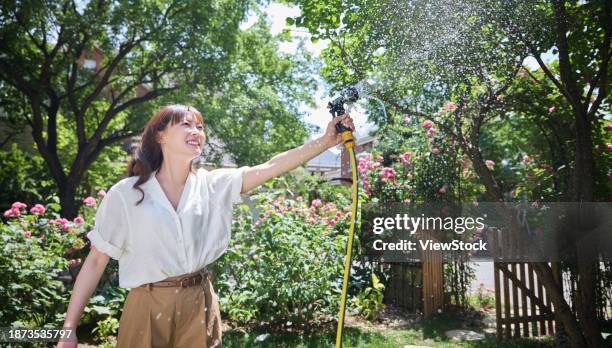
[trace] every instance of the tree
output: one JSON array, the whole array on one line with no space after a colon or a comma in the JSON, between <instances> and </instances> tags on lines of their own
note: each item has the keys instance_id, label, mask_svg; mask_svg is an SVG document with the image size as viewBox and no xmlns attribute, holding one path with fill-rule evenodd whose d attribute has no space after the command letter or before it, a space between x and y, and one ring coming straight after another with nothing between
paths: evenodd
<instances>
[{"instance_id":1,"label":"tree","mask_svg":"<svg viewBox=\"0 0 612 348\"><path fill-rule=\"evenodd\" d=\"M93 1L81 5L71 1L47 1L3 2L0 13L0 77L3 85L11 89L6 95L21 95L12 104L5 98L2 105L9 114L17 113L30 127L37 148L58 187L63 216L73 217L76 211L74 198L76 189L84 174L105 147L138 134L159 98L202 84L212 90L228 75L229 61L235 49L239 25L252 3L248 1L195 1L157 1L115 2ZM58 147L58 133L65 131L57 126L61 117L67 118L76 142L76 155L72 158L63 161ZM100 64L91 69L84 65L84 60L94 53L102 56Z\"/></svg>"},{"instance_id":2,"label":"tree","mask_svg":"<svg viewBox=\"0 0 612 348\"><path fill-rule=\"evenodd\" d=\"M308 128L301 119L302 113L300 109L302 103L311 104L316 82L314 78L317 65L312 57L302 44L298 45L296 54L279 52L279 44L289 38L282 34L272 35L269 30L269 24L262 15L257 22L238 36L235 58L231 64L231 71L225 83L212 93L203 88L196 91L198 109L204 113L208 133L222 140L224 145L223 153L213 145L209 143L211 151L206 155L215 158L224 153L232 154L234 161L246 165L254 165L266 161L275 154L300 145L308 136Z\"/></svg>"},{"instance_id":3,"label":"tree","mask_svg":"<svg viewBox=\"0 0 612 348\"><path fill-rule=\"evenodd\" d=\"M544 2L522 1L468 1L450 5L443 1L369 2L360 1L328 2L313 0L297 1L303 13L289 22L307 28L317 37L331 40L331 45L325 52L327 78L339 88L347 84L357 84L367 94L376 96L397 110L412 115L434 118L447 134L455 138L472 163L490 201L504 202L503 187L486 165L482 150L483 127L498 120L505 110L503 100L517 75L525 56L533 55L547 76L572 107L575 127L571 198L576 201L593 201L595 184L592 135L596 127L601 124L602 110L610 103L606 82L610 72L610 2L597 1L586 4L560 1ZM567 331L574 346L603 346L594 314L594 288L596 264L592 258L595 250L578 250L580 322L574 317L555 281L550 268L544 264L533 265L550 294L557 310L556 315ZM559 58L559 74L542 62L541 54L556 47ZM444 100L451 100L454 106L441 115L437 112ZM364 81L376 81L375 89L368 87ZM555 28L552 37L546 30L551 27Z\"/></svg>"}]
</instances>

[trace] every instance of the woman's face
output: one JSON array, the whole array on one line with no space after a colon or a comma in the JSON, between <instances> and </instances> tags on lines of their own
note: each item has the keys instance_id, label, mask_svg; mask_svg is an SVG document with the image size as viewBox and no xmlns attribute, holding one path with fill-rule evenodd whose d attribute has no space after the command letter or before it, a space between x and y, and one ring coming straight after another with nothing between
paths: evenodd
<instances>
[{"instance_id":1,"label":"woman's face","mask_svg":"<svg viewBox=\"0 0 612 348\"><path fill-rule=\"evenodd\" d=\"M192 114L188 114L183 120L173 125L169 123L165 130L160 133L160 143L163 151L174 156L183 156L191 160L201 154L205 139L203 125L198 123L196 118Z\"/></svg>"}]
</instances>

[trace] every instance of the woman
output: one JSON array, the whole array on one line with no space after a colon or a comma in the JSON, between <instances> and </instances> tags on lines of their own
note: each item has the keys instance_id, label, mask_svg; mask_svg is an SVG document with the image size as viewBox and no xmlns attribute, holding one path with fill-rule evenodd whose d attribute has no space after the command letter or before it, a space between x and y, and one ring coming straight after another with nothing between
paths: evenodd
<instances>
[{"instance_id":1,"label":"woman","mask_svg":"<svg viewBox=\"0 0 612 348\"><path fill-rule=\"evenodd\" d=\"M159 110L146 125L137 154L128 167L129 177L121 180L110 188L97 210L95 226L88 234L92 247L75 281L64 324L64 328L76 328L85 307L96 287L110 257L119 261L119 286L131 289L125 302L119 326L118 347L221 347L221 319L216 295L210 281L211 277L206 267L224 253L229 243L233 203L239 203L241 195L262 184L295 168L343 141L334 128L339 121L354 131L353 120L347 115L334 118L328 125L324 135L301 146L277 155L265 163L252 167L194 171L191 161L200 155L205 138L202 116L195 108L181 105L170 105ZM76 347L76 337L69 342L60 342L58 347Z\"/></svg>"}]
</instances>

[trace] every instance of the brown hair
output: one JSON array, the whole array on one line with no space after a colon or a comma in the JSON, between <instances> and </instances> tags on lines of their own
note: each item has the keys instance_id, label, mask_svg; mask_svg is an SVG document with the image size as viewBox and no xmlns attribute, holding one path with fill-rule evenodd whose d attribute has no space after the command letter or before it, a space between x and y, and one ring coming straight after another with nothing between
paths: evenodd
<instances>
[{"instance_id":1,"label":"brown hair","mask_svg":"<svg viewBox=\"0 0 612 348\"><path fill-rule=\"evenodd\" d=\"M190 114L195 117L200 124L203 124L203 118L200 112L193 107L179 104L165 106L157 111L154 115L147 123L142 134L141 140L134 156L130 161L128 165L128 176L139 176L138 180L134 183L133 188L142 192L142 198L135 204L138 205L143 201L145 194L139 186L149 180L152 172L160 168L163 160L163 155L160 144L157 141L157 134L165 129L170 122L173 125L181 121ZM193 172L193 166L189 169Z\"/></svg>"}]
</instances>

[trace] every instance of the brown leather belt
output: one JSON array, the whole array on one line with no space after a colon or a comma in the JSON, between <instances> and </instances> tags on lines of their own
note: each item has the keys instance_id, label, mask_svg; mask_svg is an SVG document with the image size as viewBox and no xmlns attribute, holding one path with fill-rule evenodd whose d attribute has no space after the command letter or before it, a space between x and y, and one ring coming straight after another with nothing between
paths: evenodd
<instances>
[{"instance_id":1,"label":"brown leather belt","mask_svg":"<svg viewBox=\"0 0 612 348\"><path fill-rule=\"evenodd\" d=\"M207 268L204 268L200 270L189 274L173 277L168 278L165 280L160 281L141 285L140 287L148 287L149 289L152 287L186 287L195 286L203 284L205 279L208 278L211 282L214 278L213 276Z\"/></svg>"}]
</instances>

